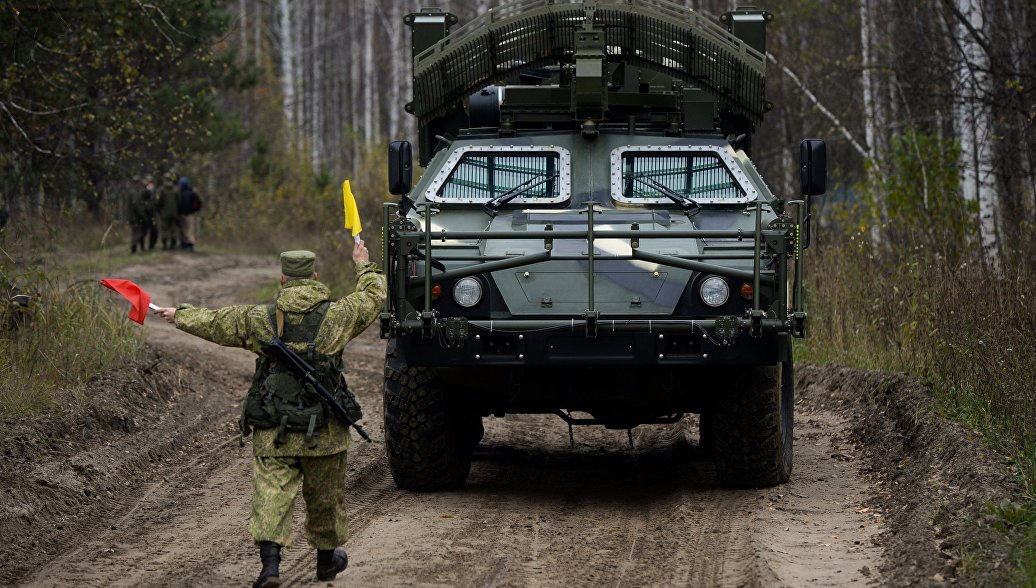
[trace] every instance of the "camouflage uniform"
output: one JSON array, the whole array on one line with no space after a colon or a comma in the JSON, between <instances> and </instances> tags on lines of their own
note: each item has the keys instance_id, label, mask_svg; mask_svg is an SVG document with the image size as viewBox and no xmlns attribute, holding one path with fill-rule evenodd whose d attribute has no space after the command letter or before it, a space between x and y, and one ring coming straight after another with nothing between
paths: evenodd
<instances>
[{"instance_id":1,"label":"camouflage uniform","mask_svg":"<svg viewBox=\"0 0 1036 588\"><path fill-rule=\"evenodd\" d=\"M131 246L131 252L136 252L138 245L142 252L153 248L157 239L157 230L155 224L155 200L152 189L145 189L130 204L130 220L133 232Z\"/></svg>"},{"instance_id":2,"label":"camouflage uniform","mask_svg":"<svg viewBox=\"0 0 1036 588\"><path fill-rule=\"evenodd\" d=\"M180 193L174 178L167 178L167 183L163 185L159 193L158 204L158 212L162 245L163 250L176 249L181 236L181 221L179 210Z\"/></svg>"},{"instance_id":3,"label":"camouflage uniform","mask_svg":"<svg viewBox=\"0 0 1036 588\"><path fill-rule=\"evenodd\" d=\"M311 546L320 549L332 549L344 543L348 533L344 503L344 481L347 453L351 440L348 428L334 418L320 434L315 448L307 448L304 432L287 432L285 443L275 444L276 429L256 429L253 441L253 467L254 481L250 530L257 544L268 541L288 546L291 541L291 514L296 494L301 486L307 509L307 537ZM328 355L341 354L347 342L365 330L379 314L386 294L386 280L375 263L358 263L356 292L331 303L314 342L316 352ZM184 305L177 309L175 320L177 328L221 345L245 348L258 353L261 345L272 339L274 332L266 305L241 305L212 310ZM288 279L276 299L277 308L284 312L286 322L298 325L305 314L330 298L330 289L322 283L308 279ZM305 344L286 343L297 352L305 352Z\"/></svg>"}]
</instances>

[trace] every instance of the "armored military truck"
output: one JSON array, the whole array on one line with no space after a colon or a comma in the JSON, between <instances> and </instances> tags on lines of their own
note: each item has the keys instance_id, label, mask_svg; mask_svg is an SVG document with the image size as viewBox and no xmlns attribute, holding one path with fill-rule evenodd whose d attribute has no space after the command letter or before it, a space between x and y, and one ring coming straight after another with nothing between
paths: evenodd
<instances>
[{"instance_id":1,"label":"armored military truck","mask_svg":"<svg viewBox=\"0 0 1036 588\"><path fill-rule=\"evenodd\" d=\"M686 414L700 414L701 447L714 459L720 482L736 486L768 486L785 482L791 473L794 392L792 338L805 335L802 254L808 244L811 198L824 192L826 154L822 140L801 142L802 197L780 199L771 192L750 159L753 134L772 105L765 98L765 33L772 14L749 7L726 13L715 23L677 4L661 0L586 1L526 0L496 8L458 29L455 15L432 8L405 17L413 38L413 100L405 109L419 121L418 162L426 170L412 186L413 147L402 140L389 146L389 186L400 202L385 205L382 252L391 290L380 318L381 336L388 339L384 391L386 445L392 474L399 488L434 491L464 484L486 417L517 413L555 414L570 424L622 429L680 421Z\"/></svg>"}]
</instances>

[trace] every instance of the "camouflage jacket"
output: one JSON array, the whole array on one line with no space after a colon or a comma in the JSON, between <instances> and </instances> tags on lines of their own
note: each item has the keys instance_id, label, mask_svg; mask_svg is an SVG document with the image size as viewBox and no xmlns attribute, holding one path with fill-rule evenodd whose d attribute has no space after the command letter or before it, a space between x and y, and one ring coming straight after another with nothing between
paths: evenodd
<instances>
[{"instance_id":1,"label":"camouflage jacket","mask_svg":"<svg viewBox=\"0 0 1036 588\"><path fill-rule=\"evenodd\" d=\"M387 289L386 280L375 264L370 262L357 265L357 284L354 293L331 303L314 343L318 353L329 355L341 354L346 344L370 326L380 313ZM176 311L175 322L178 329L224 346L239 347L258 353L262 344L272 339L273 329L266 305L240 305L214 309L195 308L189 305L182 305ZM255 456L318 456L334 454L347 449L352 441L348 429L335 418L320 435L317 446L311 450L305 446L304 433L287 433L287 442L276 448L274 444L275 429L254 431L253 448ZM307 279L291 279L284 284L276 299L276 306L285 313L285 321L295 324L301 322L303 315L330 298L330 288L319 282ZM288 343L290 347L301 353L305 351L305 344Z\"/></svg>"},{"instance_id":2,"label":"camouflage jacket","mask_svg":"<svg viewBox=\"0 0 1036 588\"><path fill-rule=\"evenodd\" d=\"M180 194L175 185L165 185L159 192L157 210L159 217L164 220L175 220L179 218L179 206Z\"/></svg>"},{"instance_id":3,"label":"camouflage jacket","mask_svg":"<svg viewBox=\"0 0 1036 588\"><path fill-rule=\"evenodd\" d=\"M156 203L153 194L150 190L145 190L130 202L130 220L132 225L137 226L147 226L154 222L155 206Z\"/></svg>"}]
</instances>

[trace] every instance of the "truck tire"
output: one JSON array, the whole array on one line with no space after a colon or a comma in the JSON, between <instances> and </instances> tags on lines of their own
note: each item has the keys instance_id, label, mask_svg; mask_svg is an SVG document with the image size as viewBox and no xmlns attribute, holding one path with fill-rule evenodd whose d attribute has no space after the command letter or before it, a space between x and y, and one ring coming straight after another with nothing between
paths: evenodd
<instances>
[{"instance_id":1,"label":"truck tire","mask_svg":"<svg viewBox=\"0 0 1036 588\"><path fill-rule=\"evenodd\" d=\"M710 432L711 448L714 453L717 475L722 485L738 487L769 487L788 481L793 467L794 387L793 366L791 360L772 366L759 367L747 371L746 375L733 386L731 392L716 400L710 419L714 428Z\"/></svg>"},{"instance_id":2,"label":"truck tire","mask_svg":"<svg viewBox=\"0 0 1036 588\"><path fill-rule=\"evenodd\" d=\"M424 367L408 366L397 354L395 342L390 341L385 361L384 414L386 445L390 470L398 488L419 491L431 491L461 487L468 477L474 445L471 419L466 416L456 397L445 388L432 370Z\"/></svg>"}]
</instances>

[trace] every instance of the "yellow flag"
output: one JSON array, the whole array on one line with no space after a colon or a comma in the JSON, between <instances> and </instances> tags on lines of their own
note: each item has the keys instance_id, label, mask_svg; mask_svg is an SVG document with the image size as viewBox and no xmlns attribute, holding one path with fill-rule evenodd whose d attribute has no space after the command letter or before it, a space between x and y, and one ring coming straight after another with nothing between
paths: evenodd
<instances>
[{"instance_id":1,"label":"yellow flag","mask_svg":"<svg viewBox=\"0 0 1036 588\"><path fill-rule=\"evenodd\" d=\"M343 182L344 229L350 229L355 240L357 239L362 230L362 226L358 209L354 196L351 191L349 179Z\"/></svg>"}]
</instances>

